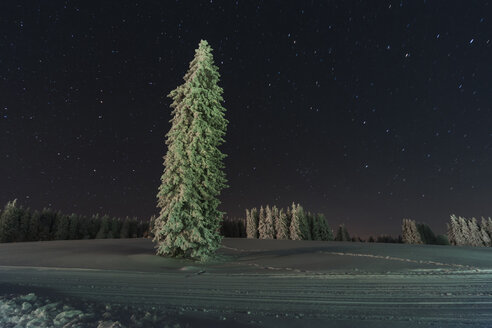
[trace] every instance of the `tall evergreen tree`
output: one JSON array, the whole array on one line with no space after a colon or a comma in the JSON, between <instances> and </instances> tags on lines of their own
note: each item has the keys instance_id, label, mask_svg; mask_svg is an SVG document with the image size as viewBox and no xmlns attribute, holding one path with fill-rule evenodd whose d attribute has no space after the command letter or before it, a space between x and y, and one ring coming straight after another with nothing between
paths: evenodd
<instances>
[{"instance_id":1,"label":"tall evergreen tree","mask_svg":"<svg viewBox=\"0 0 492 328\"><path fill-rule=\"evenodd\" d=\"M402 239L404 243L411 244L421 244L423 243L418 229L415 221L410 219L403 219L402 222Z\"/></svg>"},{"instance_id":2,"label":"tall evergreen tree","mask_svg":"<svg viewBox=\"0 0 492 328\"><path fill-rule=\"evenodd\" d=\"M30 241L29 238L29 229L31 222L31 216L30 209L26 209L21 207L20 209L21 211L20 215L19 228L19 240L17 241Z\"/></svg>"},{"instance_id":3,"label":"tall evergreen tree","mask_svg":"<svg viewBox=\"0 0 492 328\"><path fill-rule=\"evenodd\" d=\"M108 238L108 233L110 230L110 218L108 215L104 215L101 219L99 230L95 238L98 239L104 239Z\"/></svg>"},{"instance_id":4,"label":"tall evergreen tree","mask_svg":"<svg viewBox=\"0 0 492 328\"><path fill-rule=\"evenodd\" d=\"M450 217L450 221L447 225L447 234L448 240L451 245L460 245L461 243L460 236L460 232L458 218L453 213Z\"/></svg>"},{"instance_id":5,"label":"tall evergreen tree","mask_svg":"<svg viewBox=\"0 0 492 328\"><path fill-rule=\"evenodd\" d=\"M19 237L19 233L20 221L22 214L20 209L17 204L17 199L13 200L15 201L10 201L6 204L4 209L0 218L0 242L13 242L18 241Z\"/></svg>"},{"instance_id":6,"label":"tall evergreen tree","mask_svg":"<svg viewBox=\"0 0 492 328\"><path fill-rule=\"evenodd\" d=\"M167 135L166 143L168 148L164 161L165 170L161 178L162 183L157 196L161 211L154 225L154 240L157 244L157 254L206 260L220 245L221 239L219 228L224 213L218 210L220 193L226 186L223 160L226 156L217 148L223 143L228 121L224 118L225 108L221 105L223 89L218 86L219 78L218 68L213 63L212 50L207 41L202 40L184 78L185 82L170 93L169 97L173 98L171 128Z\"/></svg>"},{"instance_id":7,"label":"tall evergreen tree","mask_svg":"<svg viewBox=\"0 0 492 328\"><path fill-rule=\"evenodd\" d=\"M271 209L268 204L265 208L261 207L260 209L259 230L259 238L262 239L273 239L274 237L273 222L273 218Z\"/></svg>"},{"instance_id":8,"label":"tall evergreen tree","mask_svg":"<svg viewBox=\"0 0 492 328\"><path fill-rule=\"evenodd\" d=\"M130 221L130 227L129 232L130 238L135 238L139 237L138 234L138 221L136 217L133 217Z\"/></svg>"},{"instance_id":9,"label":"tall evergreen tree","mask_svg":"<svg viewBox=\"0 0 492 328\"><path fill-rule=\"evenodd\" d=\"M481 219L481 228L488 233L489 237L491 237L492 239L492 218L487 218L487 219L483 217Z\"/></svg>"},{"instance_id":10,"label":"tall evergreen tree","mask_svg":"<svg viewBox=\"0 0 492 328\"><path fill-rule=\"evenodd\" d=\"M480 247L480 246L484 246L484 241L482 237L482 234L477 221L474 217L468 220L467 221L469 230L469 235L468 239L471 246ZM486 240L485 242L488 243Z\"/></svg>"},{"instance_id":11,"label":"tall evergreen tree","mask_svg":"<svg viewBox=\"0 0 492 328\"><path fill-rule=\"evenodd\" d=\"M58 240L65 240L69 239L69 235L70 219L69 217L60 213L58 213L56 217L56 224L55 239Z\"/></svg>"},{"instance_id":12,"label":"tall evergreen tree","mask_svg":"<svg viewBox=\"0 0 492 328\"><path fill-rule=\"evenodd\" d=\"M280 209L279 213L278 218L276 221L276 239L284 240L285 239L289 239L289 235L290 235L289 231L289 227L288 223L287 216L283 209Z\"/></svg>"},{"instance_id":13,"label":"tall evergreen tree","mask_svg":"<svg viewBox=\"0 0 492 328\"><path fill-rule=\"evenodd\" d=\"M72 213L68 219L69 222L68 237L67 239L73 240L77 240L83 238L83 234L81 234L81 222L82 224L80 217L76 214Z\"/></svg>"},{"instance_id":14,"label":"tall evergreen tree","mask_svg":"<svg viewBox=\"0 0 492 328\"><path fill-rule=\"evenodd\" d=\"M459 216L458 218L459 228L459 236L460 236L459 240L462 241L457 245L460 245L471 246L472 244L470 227L467 222L468 220L464 217Z\"/></svg>"},{"instance_id":15,"label":"tall evergreen tree","mask_svg":"<svg viewBox=\"0 0 492 328\"><path fill-rule=\"evenodd\" d=\"M302 206L299 205L301 204L297 204L296 209L297 216L299 217L300 228L303 241L304 240L312 240L311 232L310 228L307 214L304 210Z\"/></svg>"},{"instance_id":16,"label":"tall evergreen tree","mask_svg":"<svg viewBox=\"0 0 492 328\"><path fill-rule=\"evenodd\" d=\"M153 232L154 230L154 224L156 219L156 215L152 215L149 222L149 225L147 233L147 237L150 238L154 238ZM120 236L119 238L121 238Z\"/></svg>"},{"instance_id":17,"label":"tall evergreen tree","mask_svg":"<svg viewBox=\"0 0 492 328\"><path fill-rule=\"evenodd\" d=\"M122 227L120 233L120 238L130 238L130 218L128 217L127 216L123 222Z\"/></svg>"},{"instance_id":18,"label":"tall evergreen tree","mask_svg":"<svg viewBox=\"0 0 492 328\"><path fill-rule=\"evenodd\" d=\"M275 239L277 234L276 228L277 222L277 221L279 218L279 210L277 206L275 205L271 208L272 214L272 227L273 237L271 238Z\"/></svg>"},{"instance_id":19,"label":"tall evergreen tree","mask_svg":"<svg viewBox=\"0 0 492 328\"><path fill-rule=\"evenodd\" d=\"M265 210L261 204L258 214L258 233L259 239L263 239L264 238L265 220L266 215L265 214Z\"/></svg>"},{"instance_id":20,"label":"tall evergreen tree","mask_svg":"<svg viewBox=\"0 0 492 328\"><path fill-rule=\"evenodd\" d=\"M334 236L332 230L328 224L325 217L321 212L317 216L317 224L318 222L321 238L321 240L327 241L331 241L334 240Z\"/></svg>"},{"instance_id":21,"label":"tall evergreen tree","mask_svg":"<svg viewBox=\"0 0 492 328\"><path fill-rule=\"evenodd\" d=\"M110 227L111 237L112 238L120 238L121 222L122 221L117 218L112 218Z\"/></svg>"},{"instance_id":22,"label":"tall evergreen tree","mask_svg":"<svg viewBox=\"0 0 492 328\"><path fill-rule=\"evenodd\" d=\"M420 235L421 241L425 244L436 244L436 237L434 233L428 224L420 223L418 224L417 225L417 229Z\"/></svg>"},{"instance_id":23,"label":"tall evergreen tree","mask_svg":"<svg viewBox=\"0 0 492 328\"><path fill-rule=\"evenodd\" d=\"M293 240L302 240L303 236L301 228L301 218L299 217L298 208L293 202L290 210L291 216L289 231L290 229L290 239Z\"/></svg>"},{"instance_id":24,"label":"tall evergreen tree","mask_svg":"<svg viewBox=\"0 0 492 328\"><path fill-rule=\"evenodd\" d=\"M251 211L248 209L245 210L246 214L246 237L250 239L254 238L256 229L254 222L252 218Z\"/></svg>"},{"instance_id":25,"label":"tall evergreen tree","mask_svg":"<svg viewBox=\"0 0 492 328\"><path fill-rule=\"evenodd\" d=\"M28 232L27 239L29 241L36 241L40 240L39 232L40 218L41 215L39 211L36 210L31 216Z\"/></svg>"},{"instance_id":26,"label":"tall evergreen tree","mask_svg":"<svg viewBox=\"0 0 492 328\"><path fill-rule=\"evenodd\" d=\"M51 232L55 229L53 229L55 226L54 222L55 222L57 217L55 212L54 212L50 209L44 208L41 212L39 218L39 240L50 240L54 239L54 233Z\"/></svg>"},{"instance_id":27,"label":"tall evergreen tree","mask_svg":"<svg viewBox=\"0 0 492 328\"><path fill-rule=\"evenodd\" d=\"M308 226L310 238L312 240L318 240L316 239L315 238L315 233L316 235L318 231L317 230L316 224L317 224L314 214L308 211L306 214L306 219Z\"/></svg>"},{"instance_id":28,"label":"tall evergreen tree","mask_svg":"<svg viewBox=\"0 0 492 328\"><path fill-rule=\"evenodd\" d=\"M335 238L336 241L350 241L351 239L347 229L345 225L344 224L340 224L337 230L337 234Z\"/></svg>"}]
</instances>

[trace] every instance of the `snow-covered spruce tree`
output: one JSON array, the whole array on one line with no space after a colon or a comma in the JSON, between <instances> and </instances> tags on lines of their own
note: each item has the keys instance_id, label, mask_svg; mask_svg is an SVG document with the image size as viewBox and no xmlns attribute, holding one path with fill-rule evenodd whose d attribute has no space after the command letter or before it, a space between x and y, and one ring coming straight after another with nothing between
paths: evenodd
<instances>
[{"instance_id":1,"label":"snow-covered spruce tree","mask_svg":"<svg viewBox=\"0 0 492 328\"><path fill-rule=\"evenodd\" d=\"M492 218L486 218L482 217L481 220L481 228L487 232L492 239Z\"/></svg>"},{"instance_id":2,"label":"snow-covered spruce tree","mask_svg":"<svg viewBox=\"0 0 492 328\"><path fill-rule=\"evenodd\" d=\"M40 240L39 233L40 218L41 214L40 212L36 210L31 216L30 223L28 231L27 240L30 241L36 241Z\"/></svg>"},{"instance_id":3,"label":"snow-covered spruce tree","mask_svg":"<svg viewBox=\"0 0 492 328\"><path fill-rule=\"evenodd\" d=\"M489 234L490 238L492 238L492 218L487 218L482 217L481 227Z\"/></svg>"},{"instance_id":4,"label":"snow-covered spruce tree","mask_svg":"<svg viewBox=\"0 0 492 328\"><path fill-rule=\"evenodd\" d=\"M436 237L434 233L430 227L426 224L422 223L417 223L419 224L416 224L421 240L423 244L435 244L436 242Z\"/></svg>"},{"instance_id":5,"label":"snow-covered spruce tree","mask_svg":"<svg viewBox=\"0 0 492 328\"><path fill-rule=\"evenodd\" d=\"M300 218L298 214L297 207L294 202L292 205L290 209L291 217L289 230L290 234L290 239L293 240L301 240L303 239L303 235L302 235Z\"/></svg>"},{"instance_id":6,"label":"snow-covered spruce tree","mask_svg":"<svg viewBox=\"0 0 492 328\"><path fill-rule=\"evenodd\" d=\"M310 214L313 216L311 217L312 223L312 227L311 236L312 240L323 240L322 237L322 223L318 216L318 214L314 213Z\"/></svg>"},{"instance_id":7,"label":"snow-covered spruce tree","mask_svg":"<svg viewBox=\"0 0 492 328\"><path fill-rule=\"evenodd\" d=\"M252 239L256 237L256 232L257 230L256 223L251 212L252 212L252 210L246 209L246 237L250 239Z\"/></svg>"},{"instance_id":8,"label":"snow-covered spruce tree","mask_svg":"<svg viewBox=\"0 0 492 328\"><path fill-rule=\"evenodd\" d=\"M490 217L487 219L486 220L483 216L481 219L481 223L480 227L488 236L491 241L488 246L492 246L492 220ZM484 238L485 239L486 239L485 235Z\"/></svg>"},{"instance_id":9,"label":"snow-covered spruce tree","mask_svg":"<svg viewBox=\"0 0 492 328\"><path fill-rule=\"evenodd\" d=\"M492 245L492 241L489 235L486 230L485 230L480 227L480 236L482 244L482 246L489 247L491 247Z\"/></svg>"},{"instance_id":10,"label":"snow-covered spruce tree","mask_svg":"<svg viewBox=\"0 0 492 328\"><path fill-rule=\"evenodd\" d=\"M277 221L276 222L276 239L284 240L289 238L290 233L289 232L289 227L287 218L287 214L285 213L283 209L280 209Z\"/></svg>"},{"instance_id":11,"label":"snow-covered spruce tree","mask_svg":"<svg viewBox=\"0 0 492 328\"><path fill-rule=\"evenodd\" d=\"M459 241L460 237L460 232L458 218L453 213L450 217L450 221L447 225L447 235L450 245L460 245Z\"/></svg>"},{"instance_id":12,"label":"snow-covered spruce tree","mask_svg":"<svg viewBox=\"0 0 492 328\"><path fill-rule=\"evenodd\" d=\"M330 240L326 238L329 238L328 233L329 235L327 224L323 214L319 213L312 217L313 222L312 235L313 240Z\"/></svg>"},{"instance_id":13,"label":"snow-covered spruce tree","mask_svg":"<svg viewBox=\"0 0 492 328\"><path fill-rule=\"evenodd\" d=\"M249 211L249 216L247 219L247 228L246 226L247 232L247 238L257 239L259 235L258 231L259 217L257 208L255 207Z\"/></svg>"},{"instance_id":14,"label":"snow-covered spruce tree","mask_svg":"<svg viewBox=\"0 0 492 328\"><path fill-rule=\"evenodd\" d=\"M471 235L470 227L469 226L466 218L459 216L458 219L459 231L458 236L459 234L459 241L458 245L468 246L472 245L470 237Z\"/></svg>"},{"instance_id":15,"label":"snow-covered spruce tree","mask_svg":"<svg viewBox=\"0 0 492 328\"><path fill-rule=\"evenodd\" d=\"M126 217L123 222L122 227L120 231L120 238L130 238L130 227L131 223L130 222L130 218L128 217Z\"/></svg>"},{"instance_id":16,"label":"snow-covered spruce tree","mask_svg":"<svg viewBox=\"0 0 492 328\"><path fill-rule=\"evenodd\" d=\"M272 210L272 225L273 235L273 239L275 239L277 234L276 228L277 222L279 218L279 211L278 207L274 205L271 210Z\"/></svg>"},{"instance_id":17,"label":"snow-covered spruce tree","mask_svg":"<svg viewBox=\"0 0 492 328\"><path fill-rule=\"evenodd\" d=\"M81 234L81 223L82 225L81 218L77 215L73 213L72 213L68 219L69 223L69 226L67 239L74 240L81 239L83 238L83 234Z\"/></svg>"},{"instance_id":18,"label":"snow-covered spruce tree","mask_svg":"<svg viewBox=\"0 0 492 328\"><path fill-rule=\"evenodd\" d=\"M30 223L31 219L31 213L29 208L22 208L21 206L20 211L21 209L21 214L19 222L19 237L18 241L22 242L25 241L29 241L28 239Z\"/></svg>"},{"instance_id":19,"label":"snow-covered spruce tree","mask_svg":"<svg viewBox=\"0 0 492 328\"><path fill-rule=\"evenodd\" d=\"M296 209L297 215L299 218L301 232L303 239L304 240L312 240L312 238L309 224L307 215L303 208L300 204L297 204Z\"/></svg>"},{"instance_id":20,"label":"snow-covered spruce tree","mask_svg":"<svg viewBox=\"0 0 492 328\"><path fill-rule=\"evenodd\" d=\"M60 213L58 213L56 219L56 226L55 239L58 240L65 240L69 239L69 235L70 219L69 217Z\"/></svg>"},{"instance_id":21,"label":"snow-covered spruce tree","mask_svg":"<svg viewBox=\"0 0 492 328\"><path fill-rule=\"evenodd\" d=\"M110 229L112 238L120 238L120 233L122 225L122 223L120 219L118 218L113 218L111 222L111 225Z\"/></svg>"},{"instance_id":22,"label":"snow-covered spruce tree","mask_svg":"<svg viewBox=\"0 0 492 328\"><path fill-rule=\"evenodd\" d=\"M316 240L314 238L313 231L314 233L314 223L315 225L314 219L314 215L310 212L308 211L305 215L306 220L310 238L308 239L312 240Z\"/></svg>"},{"instance_id":23,"label":"snow-covered spruce tree","mask_svg":"<svg viewBox=\"0 0 492 328\"><path fill-rule=\"evenodd\" d=\"M201 40L184 78L184 82L168 95L173 99L172 108L171 130L166 134L167 153L164 158L164 172L161 178L162 183L157 196L160 213L154 224L154 236L158 255L164 255L204 260L211 256L219 246L222 238L220 234L220 223L224 213L218 210L220 193L226 186L223 160L226 156L217 148L223 143L228 121L224 118L225 108L221 105L223 89L218 84L220 75L213 61L212 50L207 41Z\"/></svg>"},{"instance_id":24,"label":"snow-covered spruce tree","mask_svg":"<svg viewBox=\"0 0 492 328\"><path fill-rule=\"evenodd\" d=\"M98 239L104 239L108 238L108 233L110 230L110 218L108 215L104 215L101 219L99 230L97 233L95 238Z\"/></svg>"},{"instance_id":25,"label":"snow-covered spruce tree","mask_svg":"<svg viewBox=\"0 0 492 328\"><path fill-rule=\"evenodd\" d=\"M6 204L4 209L0 218L0 242L13 242L18 241L19 235L20 219L22 214L20 209L17 205L17 199L13 200L15 201L10 201Z\"/></svg>"},{"instance_id":26,"label":"snow-covered spruce tree","mask_svg":"<svg viewBox=\"0 0 492 328\"><path fill-rule=\"evenodd\" d=\"M337 241L350 241L350 236L347 229L344 224L340 224L338 227L337 232L335 239Z\"/></svg>"},{"instance_id":27,"label":"snow-covered spruce tree","mask_svg":"<svg viewBox=\"0 0 492 328\"><path fill-rule=\"evenodd\" d=\"M320 225L321 239L321 240L328 241L332 241L334 240L334 236L333 231L329 225L328 224L324 215L320 213L319 212L317 216L318 220L318 224Z\"/></svg>"},{"instance_id":28,"label":"snow-covered spruce tree","mask_svg":"<svg viewBox=\"0 0 492 328\"><path fill-rule=\"evenodd\" d=\"M403 243L410 244L421 244L423 243L415 221L410 219L403 219L402 224L402 237Z\"/></svg>"},{"instance_id":29,"label":"snow-covered spruce tree","mask_svg":"<svg viewBox=\"0 0 492 328\"><path fill-rule=\"evenodd\" d=\"M266 213L265 208L262 207L264 206L260 206L259 214L258 231L259 235L259 239L265 239L266 223Z\"/></svg>"},{"instance_id":30,"label":"snow-covered spruce tree","mask_svg":"<svg viewBox=\"0 0 492 328\"><path fill-rule=\"evenodd\" d=\"M260 223L259 227L260 239L274 239L274 226L272 209L268 205L264 208L263 215L262 217L262 212L263 208L260 209ZM262 219L263 216L263 221Z\"/></svg>"},{"instance_id":31,"label":"snow-covered spruce tree","mask_svg":"<svg viewBox=\"0 0 492 328\"><path fill-rule=\"evenodd\" d=\"M472 219L468 220L467 221L469 229L470 234L469 237L469 242L471 246L478 247L485 246L489 243L488 242L487 240L483 240L482 232L478 224L477 220L473 217Z\"/></svg>"}]
</instances>

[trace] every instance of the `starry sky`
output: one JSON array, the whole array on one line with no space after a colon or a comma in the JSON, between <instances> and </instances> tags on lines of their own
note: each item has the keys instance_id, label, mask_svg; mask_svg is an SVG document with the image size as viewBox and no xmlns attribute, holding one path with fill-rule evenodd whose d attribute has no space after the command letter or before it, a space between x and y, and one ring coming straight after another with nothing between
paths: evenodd
<instances>
[{"instance_id":1,"label":"starry sky","mask_svg":"<svg viewBox=\"0 0 492 328\"><path fill-rule=\"evenodd\" d=\"M0 15L0 203L17 198L21 204L37 209L47 206L67 212L86 214L98 213L146 218L157 212L156 195L163 169L164 137L170 127L170 99L165 96L181 82L201 38L208 40L213 48L215 61L219 68L229 123L223 151L228 155L225 161L229 188L223 191L221 209L229 216L244 216L244 209L268 203L283 207L294 201L310 211L324 213L333 227L344 222L351 233L362 235L399 234L402 217L428 223L437 232L442 233L451 213L466 216L492 216L492 6L486 1L115 1L51 1L1 1Z\"/></svg>"}]
</instances>

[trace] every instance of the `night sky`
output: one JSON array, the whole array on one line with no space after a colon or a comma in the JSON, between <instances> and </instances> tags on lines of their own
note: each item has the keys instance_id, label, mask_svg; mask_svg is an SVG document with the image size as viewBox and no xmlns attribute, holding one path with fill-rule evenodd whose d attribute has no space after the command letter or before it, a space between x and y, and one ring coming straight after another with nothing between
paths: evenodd
<instances>
[{"instance_id":1,"label":"night sky","mask_svg":"<svg viewBox=\"0 0 492 328\"><path fill-rule=\"evenodd\" d=\"M436 232L443 233L450 214L492 217L492 5L485 1L288 1L51 1L2 1L0 7L0 204L15 198L35 210L47 206L69 213L148 217L157 212L156 199L166 148L164 138L170 127L170 99L165 96L181 82L201 38L209 41L219 69L229 124L222 151L228 155L225 161L229 188L223 191L221 209L229 216L244 216L244 209L267 204L285 207L294 201L310 211L324 213L333 227L344 222L351 233L362 235L399 234L402 217L428 223Z\"/></svg>"}]
</instances>

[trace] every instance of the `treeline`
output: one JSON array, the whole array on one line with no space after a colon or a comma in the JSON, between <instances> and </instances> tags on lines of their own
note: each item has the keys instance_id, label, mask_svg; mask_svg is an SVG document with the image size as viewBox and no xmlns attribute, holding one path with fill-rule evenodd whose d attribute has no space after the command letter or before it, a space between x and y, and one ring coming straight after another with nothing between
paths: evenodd
<instances>
[{"instance_id":1,"label":"treeline","mask_svg":"<svg viewBox=\"0 0 492 328\"><path fill-rule=\"evenodd\" d=\"M267 206L265 207L261 206L259 210L256 208L246 209L246 238L267 239L314 240L333 240L333 231L328 225L323 214L314 214L307 212L298 204L294 203L286 209Z\"/></svg>"},{"instance_id":2,"label":"treeline","mask_svg":"<svg viewBox=\"0 0 492 328\"><path fill-rule=\"evenodd\" d=\"M222 236L230 238L246 238L246 220L243 218L232 218L226 217L222 220L221 224L221 228L220 232Z\"/></svg>"},{"instance_id":3,"label":"treeline","mask_svg":"<svg viewBox=\"0 0 492 328\"><path fill-rule=\"evenodd\" d=\"M367 241L356 235L351 236L348 231L347 227L343 224L339 224L335 235L328 224L323 214L314 214L307 212L298 204L293 203L290 207L280 209L276 206L260 206L259 210L256 208L246 209L246 218L225 218L222 223L221 234L226 237L266 239L314 240L336 241L359 242L398 243L403 243L401 235L395 238L389 235L381 235L375 238L371 236Z\"/></svg>"},{"instance_id":4,"label":"treeline","mask_svg":"<svg viewBox=\"0 0 492 328\"><path fill-rule=\"evenodd\" d=\"M469 219L462 217L458 217L455 215L451 215L449 224L447 222L447 235L435 235L429 226L425 224L415 222L415 220L403 219L402 226L402 230L403 242L410 244L426 244L449 245L465 246L486 247L492 247L492 218L482 218L480 224L476 218Z\"/></svg>"},{"instance_id":5,"label":"treeline","mask_svg":"<svg viewBox=\"0 0 492 328\"><path fill-rule=\"evenodd\" d=\"M107 216L94 215L90 217L75 214L67 215L51 209L44 209L40 211L33 211L18 205L16 200L7 203L0 215L0 242L44 241L55 240L93 239L116 238L133 238L146 237L150 236L150 225L148 221L139 220L135 218L130 218L120 219Z\"/></svg>"},{"instance_id":6,"label":"treeline","mask_svg":"<svg viewBox=\"0 0 492 328\"><path fill-rule=\"evenodd\" d=\"M418 223L414 220L408 219L403 219L402 224L402 242L409 244L422 244L445 245L449 245L450 243L446 235L435 235L431 228L426 224Z\"/></svg>"},{"instance_id":7,"label":"treeline","mask_svg":"<svg viewBox=\"0 0 492 328\"><path fill-rule=\"evenodd\" d=\"M469 219L462 217L458 217L455 215L451 215L449 224L447 222L447 231L450 244L461 246L492 247L492 218L482 218L480 224L476 218Z\"/></svg>"}]
</instances>

